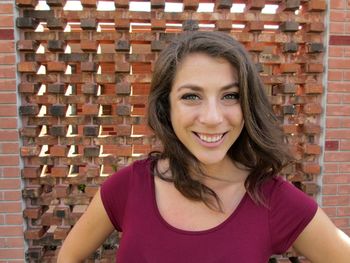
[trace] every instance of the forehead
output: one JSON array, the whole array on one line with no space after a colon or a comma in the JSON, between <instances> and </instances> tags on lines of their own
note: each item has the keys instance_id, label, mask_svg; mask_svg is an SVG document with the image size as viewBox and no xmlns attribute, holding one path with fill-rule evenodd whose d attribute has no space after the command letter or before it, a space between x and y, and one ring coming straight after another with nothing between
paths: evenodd
<instances>
[{"instance_id":1,"label":"forehead","mask_svg":"<svg viewBox=\"0 0 350 263\"><path fill-rule=\"evenodd\" d=\"M220 57L213 57L203 53L192 53L185 56L178 65L176 72L174 77L173 86L176 86L180 83L187 82L201 86L206 86L206 84L213 86L223 86L233 82L238 82L238 75L237 70L227 59Z\"/></svg>"}]
</instances>

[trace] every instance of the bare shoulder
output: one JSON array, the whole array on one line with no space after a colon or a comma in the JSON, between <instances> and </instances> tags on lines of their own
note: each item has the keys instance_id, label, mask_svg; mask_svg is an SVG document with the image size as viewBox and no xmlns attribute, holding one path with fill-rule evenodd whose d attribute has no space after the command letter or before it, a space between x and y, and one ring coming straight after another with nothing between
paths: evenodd
<instances>
[{"instance_id":1,"label":"bare shoulder","mask_svg":"<svg viewBox=\"0 0 350 263\"><path fill-rule=\"evenodd\" d=\"M350 262L350 238L343 232L335 226L321 208L318 209L314 217L299 236L294 243L293 246L296 250L309 259L312 263L326 263L331 262L342 263L346 263Z\"/></svg>"},{"instance_id":2,"label":"bare shoulder","mask_svg":"<svg viewBox=\"0 0 350 263\"><path fill-rule=\"evenodd\" d=\"M103 205L100 194L100 190L98 190L87 209L85 212L74 226L65 240L61 248L58 258L58 262L77 262L74 260L84 260L96 250L113 231L114 227L111 222ZM81 241L83 240L89 241L84 243L84 246L81 246Z\"/></svg>"}]
</instances>

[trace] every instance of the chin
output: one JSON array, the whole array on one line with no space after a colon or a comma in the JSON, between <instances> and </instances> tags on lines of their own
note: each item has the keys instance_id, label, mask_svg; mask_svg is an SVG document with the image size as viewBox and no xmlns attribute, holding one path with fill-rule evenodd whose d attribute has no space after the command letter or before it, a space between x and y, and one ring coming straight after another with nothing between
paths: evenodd
<instances>
[{"instance_id":1,"label":"chin","mask_svg":"<svg viewBox=\"0 0 350 263\"><path fill-rule=\"evenodd\" d=\"M210 156L196 156L197 160L202 164L207 166L220 164L220 163L224 161L226 155L220 156L214 154Z\"/></svg>"}]
</instances>

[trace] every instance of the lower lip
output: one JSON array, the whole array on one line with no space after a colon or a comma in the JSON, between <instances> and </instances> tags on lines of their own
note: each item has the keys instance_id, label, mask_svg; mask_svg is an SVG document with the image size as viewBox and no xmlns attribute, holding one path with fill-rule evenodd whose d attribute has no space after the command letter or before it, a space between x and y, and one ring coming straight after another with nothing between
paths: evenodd
<instances>
[{"instance_id":1,"label":"lower lip","mask_svg":"<svg viewBox=\"0 0 350 263\"><path fill-rule=\"evenodd\" d=\"M200 144L205 147L209 148L213 148L217 147L223 142L224 138L226 135L225 133L220 140L216 142L206 142L200 139L197 135L193 133L194 135L194 136L199 143Z\"/></svg>"}]
</instances>

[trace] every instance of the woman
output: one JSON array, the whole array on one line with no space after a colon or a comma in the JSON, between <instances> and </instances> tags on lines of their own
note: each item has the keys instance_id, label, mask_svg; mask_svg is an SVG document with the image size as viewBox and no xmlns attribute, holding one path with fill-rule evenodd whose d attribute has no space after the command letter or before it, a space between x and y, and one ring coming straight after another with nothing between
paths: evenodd
<instances>
[{"instance_id":1,"label":"woman","mask_svg":"<svg viewBox=\"0 0 350 263\"><path fill-rule=\"evenodd\" d=\"M149 124L163 144L164 150L160 153L152 153L147 160L137 161L113 175L104 183L93 199L88 209L76 224L66 239L60 251L58 262L80 262L96 250L115 228L123 233L117 256L117 262L215 262L266 263L271 255L285 252L291 246L310 260L317 263L350 263L350 242L348 237L335 227L313 200L277 175L284 166L291 160L282 142L282 137L255 67L244 48L227 34L216 32L190 32L182 35L173 42L161 53L155 66L151 87L148 112ZM89 241L81 245L81 240Z\"/></svg>"}]
</instances>

